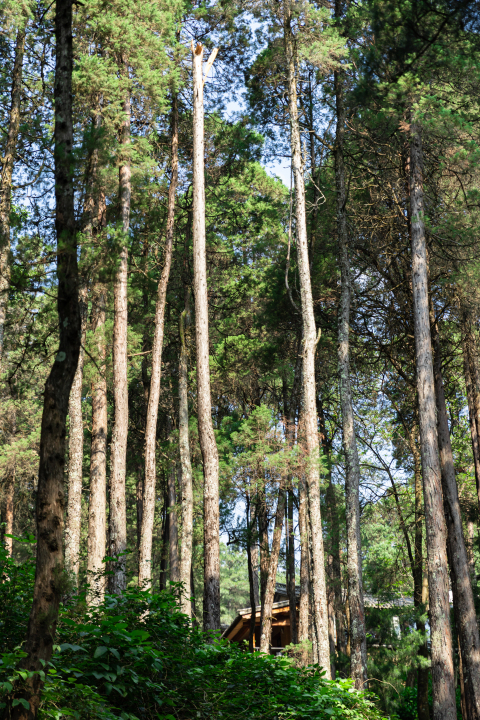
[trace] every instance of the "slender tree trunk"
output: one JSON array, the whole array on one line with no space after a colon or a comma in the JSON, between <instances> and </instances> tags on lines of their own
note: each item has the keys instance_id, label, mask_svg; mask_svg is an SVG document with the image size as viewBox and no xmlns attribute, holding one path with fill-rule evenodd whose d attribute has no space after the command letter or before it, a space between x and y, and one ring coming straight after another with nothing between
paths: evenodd
<instances>
[{"instance_id":1,"label":"slender tree trunk","mask_svg":"<svg viewBox=\"0 0 480 720\"><path fill-rule=\"evenodd\" d=\"M156 445L158 410L161 385L161 373L166 297L172 258L175 212L175 202L178 179L178 114L176 93L172 94L171 148L172 154L172 173L169 187L164 265L158 286L155 314L155 327L152 352L152 368L148 401L145 436L145 476L143 490L143 507L138 580L140 587L151 587L151 567L156 488ZM175 572L178 576L178 567Z\"/></svg>"},{"instance_id":2,"label":"slender tree trunk","mask_svg":"<svg viewBox=\"0 0 480 720\"><path fill-rule=\"evenodd\" d=\"M462 344L463 364L469 413L469 419L472 447L478 506L480 510L480 439L478 431L474 384L471 372L471 368L473 364L471 361L470 331L468 313L461 311L461 328Z\"/></svg>"},{"instance_id":3,"label":"slender tree trunk","mask_svg":"<svg viewBox=\"0 0 480 720\"><path fill-rule=\"evenodd\" d=\"M170 578L171 582L179 582L180 578L179 544L178 539L178 521L176 509L175 471L175 467L173 464L168 473L168 484L169 512L168 516L169 526L169 560Z\"/></svg>"},{"instance_id":4,"label":"slender tree trunk","mask_svg":"<svg viewBox=\"0 0 480 720\"><path fill-rule=\"evenodd\" d=\"M308 641L309 633L309 599L310 593L309 570L309 546L307 512L307 497L305 483L302 477L299 481L299 529L301 553L300 578L299 622L298 631L298 642L301 643ZM308 661L308 654L306 650L303 653L302 664L306 665Z\"/></svg>"},{"instance_id":5,"label":"slender tree trunk","mask_svg":"<svg viewBox=\"0 0 480 720\"><path fill-rule=\"evenodd\" d=\"M64 485L66 424L69 396L79 356L81 336L81 324L78 303L77 237L75 223L72 157L73 141L72 102L72 0L57 0L55 19L56 51L54 96L55 118L54 145L56 210L55 219L57 246L62 248L57 255L57 272L58 280L57 303L59 326L59 347L53 366L45 386L40 442L40 458L36 504L36 523L37 551L34 593L24 649L27 655L22 662L23 669L33 673L26 681L21 694L30 704L28 711L21 704L7 708L7 715L15 720L32 720L37 716L43 683L40 671L46 670L52 654L63 582L63 539L65 502Z\"/></svg>"},{"instance_id":6,"label":"slender tree trunk","mask_svg":"<svg viewBox=\"0 0 480 720\"><path fill-rule=\"evenodd\" d=\"M260 652L269 654L271 646L272 622L272 609L274 596L279 555L280 551L284 516L285 512L286 495L284 489L280 488L277 505L270 558L269 569L264 604L262 605L260 629Z\"/></svg>"},{"instance_id":7,"label":"slender tree trunk","mask_svg":"<svg viewBox=\"0 0 480 720\"><path fill-rule=\"evenodd\" d=\"M78 583L82 510L81 506L83 477L83 454L84 438L82 404L84 349L86 335L87 313L87 286L82 286L79 293L79 308L81 320L81 347L76 371L69 399L69 449L67 514L65 532L65 567L73 576L75 583Z\"/></svg>"},{"instance_id":8,"label":"slender tree trunk","mask_svg":"<svg viewBox=\"0 0 480 720\"><path fill-rule=\"evenodd\" d=\"M182 611L189 616L192 617L191 596L192 590L190 581L191 575L193 540L193 480L190 453L188 400L188 375L186 337L186 330L190 322L189 299L189 293L187 289L185 308L180 317L179 329L180 333L179 388L179 446L181 469L181 490L182 534L180 568L180 580L184 585L184 594L182 598Z\"/></svg>"},{"instance_id":9,"label":"slender tree trunk","mask_svg":"<svg viewBox=\"0 0 480 720\"><path fill-rule=\"evenodd\" d=\"M439 332L432 306L431 311L433 345L434 351L434 369L437 421L438 442L440 454L441 473L449 555L450 572L457 630L460 644L465 704L469 720L480 720L480 639L477 622L467 554L463 534L462 521L449 429L442 374L442 358Z\"/></svg>"},{"instance_id":10,"label":"slender tree trunk","mask_svg":"<svg viewBox=\"0 0 480 720\"><path fill-rule=\"evenodd\" d=\"M87 600L91 605L102 602L105 588L104 563L106 552L107 460L107 428L108 418L107 395L105 330L107 295L106 285L98 281L93 287L91 325L95 346L97 367L92 384L92 418L88 526L87 549L87 574L90 587Z\"/></svg>"},{"instance_id":11,"label":"slender tree trunk","mask_svg":"<svg viewBox=\"0 0 480 720\"><path fill-rule=\"evenodd\" d=\"M2 171L0 183L0 373L2 369L4 342L4 331L8 293L10 285L10 221L12 180L20 123L22 76L26 32L24 27L17 32L14 64L12 73L11 94L11 101L4 155L2 159Z\"/></svg>"},{"instance_id":12,"label":"slender tree trunk","mask_svg":"<svg viewBox=\"0 0 480 720\"><path fill-rule=\"evenodd\" d=\"M266 501L266 495L265 480L263 477L257 500L257 514L259 530L260 567L260 600L262 608L265 600L265 595L268 576L270 551L269 549L268 526L269 525Z\"/></svg>"},{"instance_id":13,"label":"slender tree trunk","mask_svg":"<svg viewBox=\"0 0 480 720\"><path fill-rule=\"evenodd\" d=\"M410 190L412 253L412 280L417 383L426 529L426 539L428 560L429 604L433 691L433 708L435 720L455 720L456 714L452 643L448 592L449 586L446 548L447 534L443 506L440 464L436 426L435 392L428 304L428 273L424 216L421 137L419 128L413 124L411 128L410 163Z\"/></svg>"},{"instance_id":14,"label":"slender tree trunk","mask_svg":"<svg viewBox=\"0 0 480 720\"><path fill-rule=\"evenodd\" d=\"M193 65L193 213L193 239L197 366L197 392L199 439L203 459L204 481L204 598L203 617L204 631L218 631L220 627L220 568L219 545L219 466L217 446L213 429L210 384L209 351L208 297L206 257L205 207L204 152L203 64L203 47L199 42L194 49L192 41Z\"/></svg>"},{"instance_id":15,"label":"slender tree trunk","mask_svg":"<svg viewBox=\"0 0 480 720\"><path fill-rule=\"evenodd\" d=\"M347 551L347 572L348 576L350 623L351 675L357 688L364 689L367 681L367 657L361 555L360 515L359 500L360 468L356 440L350 374L350 359L349 336L351 293L351 286L347 245L348 239L345 204L346 200L343 148L345 121L345 111L343 95L343 71L335 71L335 84L337 119L335 150L334 148L337 212L338 254L341 277L341 292L339 312L338 343L338 361L343 437L346 471L345 489L346 501Z\"/></svg>"},{"instance_id":16,"label":"slender tree trunk","mask_svg":"<svg viewBox=\"0 0 480 720\"><path fill-rule=\"evenodd\" d=\"M136 522L137 536L137 552L139 553L140 549L141 539L141 532L143 513L143 492L144 472L144 468L139 464L137 475L136 492L136 516L137 524Z\"/></svg>"},{"instance_id":17,"label":"slender tree trunk","mask_svg":"<svg viewBox=\"0 0 480 720\"><path fill-rule=\"evenodd\" d=\"M13 557L13 538L12 538L14 527L14 502L15 480L15 466L12 470L7 473L5 481L4 502L4 511L3 516L4 528L2 528L4 537L4 546L8 556Z\"/></svg>"},{"instance_id":18,"label":"slender tree trunk","mask_svg":"<svg viewBox=\"0 0 480 720\"><path fill-rule=\"evenodd\" d=\"M256 614L258 602L258 580L256 588L252 553L252 537L256 519L255 514L252 510L251 499L250 494L247 494L246 502L247 526L247 561L248 567L249 589L251 611L249 641L249 650L252 654L255 649L255 640Z\"/></svg>"},{"instance_id":19,"label":"slender tree trunk","mask_svg":"<svg viewBox=\"0 0 480 720\"><path fill-rule=\"evenodd\" d=\"M408 435L408 440L414 461L415 526L414 545L414 565L413 569L414 591L414 605L418 613L423 613L427 603L428 595L424 590L423 573L423 498L421 458L416 439L418 435L418 426L414 424ZM419 667L417 674L417 708L418 720L430 720L430 715L428 699L428 685L429 671L428 667ZM419 655L427 660L428 656L428 649L426 643L419 648ZM417 617L417 628L423 635L425 632L425 624Z\"/></svg>"},{"instance_id":20,"label":"slender tree trunk","mask_svg":"<svg viewBox=\"0 0 480 720\"><path fill-rule=\"evenodd\" d=\"M126 589L126 563L125 556L127 539L126 524L126 504L125 491L128 424L128 367L127 344L128 318L128 239L130 216L131 188L130 145L130 123L131 117L130 96L126 95L122 108L124 117L120 131L121 163L119 170L119 183L120 213L123 233L114 287L113 365L113 389L115 412L111 448L110 501L109 528L110 554L114 559L110 566L109 588L112 593L120 594ZM122 59L122 73L128 76L128 64Z\"/></svg>"},{"instance_id":21,"label":"slender tree trunk","mask_svg":"<svg viewBox=\"0 0 480 720\"><path fill-rule=\"evenodd\" d=\"M317 338L311 286L306 217L305 191L302 164L297 99L295 52L291 24L291 14L286 0L284 7L284 40L288 66L289 109L291 134L292 167L294 176L296 201L297 258L300 282L303 328L303 361L302 365L303 393L303 408L302 415L305 433L307 455L309 460L306 475L313 571L312 578L314 624L318 647L316 659L330 678L330 661L328 631L328 618L322 526L320 506L319 445L316 406L315 355Z\"/></svg>"},{"instance_id":22,"label":"slender tree trunk","mask_svg":"<svg viewBox=\"0 0 480 720\"><path fill-rule=\"evenodd\" d=\"M290 628L291 630L291 643L298 643L297 622L297 605L295 575L295 538L293 516L294 503L293 492L291 485L287 491L286 535L287 557L287 589L289 601Z\"/></svg>"},{"instance_id":23,"label":"slender tree trunk","mask_svg":"<svg viewBox=\"0 0 480 720\"><path fill-rule=\"evenodd\" d=\"M169 543L169 528L168 505L169 501L167 484L165 481L164 496L164 501L162 513L162 546L160 566L160 589L163 590L167 588L167 575L169 551L168 547Z\"/></svg>"}]
</instances>

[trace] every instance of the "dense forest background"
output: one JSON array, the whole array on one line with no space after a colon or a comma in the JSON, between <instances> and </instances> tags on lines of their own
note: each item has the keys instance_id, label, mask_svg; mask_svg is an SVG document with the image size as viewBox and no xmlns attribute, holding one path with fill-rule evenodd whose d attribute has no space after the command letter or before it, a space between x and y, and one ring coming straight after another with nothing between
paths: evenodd
<instances>
[{"instance_id":1,"label":"dense forest background","mask_svg":"<svg viewBox=\"0 0 480 720\"><path fill-rule=\"evenodd\" d=\"M77 3L1 2L0 140L2 159L0 194L0 490L3 586L13 614L12 578L21 576L29 613L36 566L36 594L43 569L58 601L40 600L67 609L82 592L81 607L95 614L112 598L145 589L155 597L176 597L182 612L192 618L191 632L218 631L231 623L240 608L259 605L262 615L262 650L269 652L269 615L276 582L285 583L295 616L295 585L301 589L296 664L317 663L379 697L368 712L420 719L480 718L480 643L476 617L480 609L478 591L480 474L479 261L480 46L478 4L459 0L280 1L86 0ZM73 376L64 382L66 417L48 413L56 367L63 363ZM71 75L60 22L70 11L73 37ZM148 717L184 717L180 706L163 716L153 702ZM179 619L175 629L179 653L187 630ZM58 520L46 517L56 501L64 504ZM54 531L62 534L65 553L50 541ZM16 642L25 640L28 616L24 614ZM77 309L62 315L67 296ZM64 556L63 583L54 578ZM203 220L207 252L200 256ZM88 717L103 717L95 701ZM11 639L0 650L13 652Z\"/></svg>"}]
</instances>

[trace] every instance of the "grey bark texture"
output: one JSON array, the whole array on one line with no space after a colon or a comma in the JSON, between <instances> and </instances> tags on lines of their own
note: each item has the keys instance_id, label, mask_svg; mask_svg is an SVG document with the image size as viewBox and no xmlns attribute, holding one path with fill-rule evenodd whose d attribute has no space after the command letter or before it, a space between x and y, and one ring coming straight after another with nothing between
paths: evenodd
<instances>
[{"instance_id":1,"label":"grey bark texture","mask_svg":"<svg viewBox=\"0 0 480 720\"><path fill-rule=\"evenodd\" d=\"M186 306L180 317L179 327L180 341L179 380L179 446L181 470L181 508L182 524L180 570L180 580L184 585L184 594L182 598L182 611L191 617L192 613L191 598L192 590L191 581L193 530L193 481L190 451L189 428L188 393L188 358L186 342L186 331L190 322L189 299L189 291L186 295Z\"/></svg>"},{"instance_id":2,"label":"grey bark texture","mask_svg":"<svg viewBox=\"0 0 480 720\"><path fill-rule=\"evenodd\" d=\"M169 560L170 582L180 582L180 576L179 542L178 533L178 521L176 503L175 472L173 464L168 473L168 503L169 509L168 513L169 533Z\"/></svg>"},{"instance_id":3,"label":"grey bark texture","mask_svg":"<svg viewBox=\"0 0 480 720\"><path fill-rule=\"evenodd\" d=\"M65 499L64 483L66 439L66 424L69 396L80 352L81 324L78 303L77 237L74 212L72 86L73 53L72 48L72 0L57 0L55 19L55 71L54 94L55 120L54 143L55 183L55 227L57 242L57 275L58 279L57 302L59 337L58 351L45 386L39 453L40 457L36 503L36 526L37 548L34 591L24 650L27 654L20 665L31 674L20 693L29 705L28 711L20 704L12 708L14 696L10 698L5 714L15 720L33 720L38 713L43 683L40 673L51 660L63 582L63 542Z\"/></svg>"},{"instance_id":4,"label":"grey bark texture","mask_svg":"<svg viewBox=\"0 0 480 720\"><path fill-rule=\"evenodd\" d=\"M474 353L472 353L472 341L471 320L468 311L464 309L461 312L461 324L462 346L463 364L469 414L469 419L472 447L477 496L478 506L480 510L480 442L479 427L480 423L477 411L478 404L477 397L479 395L478 386L476 388L476 359Z\"/></svg>"},{"instance_id":5,"label":"grey bark texture","mask_svg":"<svg viewBox=\"0 0 480 720\"><path fill-rule=\"evenodd\" d=\"M210 385L208 297L206 255L205 207L204 152L203 60L203 47L199 42L195 48L192 41L193 67L193 244L197 374L197 398L199 437L203 461L204 483L204 589L203 622L204 630L216 632L220 630L220 570L219 537L219 466L217 446L213 428Z\"/></svg>"},{"instance_id":6,"label":"grey bark texture","mask_svg":"<svg viewBox=\"0 0 480 720\"><path fill-rule=\"evenodd\" d=\"M155 507L156 485L156 445L158 410L160 397L163 341L166 300L172 257L175 214L175 202L178 179L178 114L176 93L172 98L171 140L171 162L172 172L169 186L164 264L158 285L155 315L155 326L152 351L152 368L149 389L145 435L145 476L143 486L143 502L139 560L138 582L141 587L151 587L151 577L152 547Z\"/></svg>"},{"instance_id":7,"label":"grey bark texture","mask_svg":"<svg viewBox=\"0 0 480 720\"><path fill-rule=\"evenodd\" d=\"M424 218L422 141L419 127L412 123L410 149L410 194L412 261L412 281L417 385L421 452L423 476L427 555L428 559L429 611L431 638L431 662L433 689L433 711L435 720L456 720L456 711L451 628L450 623L448 566L447 561L447 533L443 507L442 486L436 423L435 390L429 316L427 250Z\"/></svg>"},{"instance_id":8,"label":"grey bark texture","mask_svg":"<svg viewBox=\"0 0 480 720\"><path fill-rule=\"evenodd\" d=\"M303 642L308 640L309 632L309 596L310 592L309 569L309 544L307 514L307 497L305 483L302 477L299 482L299 529L301 553L300 578L299 624L298 627L298 641Z\"/></svg>"},{"instance_id":9,"label":"grey bark texture","mask_svg":"<svg viewBox=\"0 0 480 720\"><path fill-rule=\"evenodd\" d=\"M92 417L88 525L87 548L87 574L90 587L87 599L89 604L99 603L103 600L105 588L104 567L103 561L106 555L107 456L107 429L108 417L107 396L105 328L107 297L107 287L102 283L97 281L92 292L91 328L96 352L97 367L92 383Z\"/></svg>"},{"instance_id":10,"label":"grey bark texture","mask_svg":"<svg viewBox=\"0 0 480 720\"><path fill-rule=\"evenodd\" d=\"M448 555L456 623L460 648L464 699L468 720L480 720L480 639L476 615L468 558L464 540L461 513L449 429L442 373L442 357L439 331L432 306L431 312L433 345L434 351L434 370L437 416L437 426L445 516L447 529Z\"/></svg>"},{"instance_id":11,"label":"grey bark texture","mask_svg":"<svg viewBox=\"0 0 480 720\"><path fill-rule=\"evenodd\" d=\"M110 501L109 528L110 555L116 559L111 562L109 582L109 588L112 593L120 594L126 589L125 558L127 537L126 528L126 504L125 493L128 422L128 368L127 345L128 319L128 238L130 215L131 189L130 144L130 125L131 117L130 96L126 95L123 105L123 119L120 131L121 161L119 172L120 215L123 234L119 256L119 261L114 284L113 368L113 390L115 411L111 446ZM128 64L122 60L121 72L128 75Z\"/></svg>"},{"instance_id":12,"label":"grey bark texture","mask_svg":"<svg viewBox=\"0 0 480 720\"><path fill-rule=\"evenodd\" d=\"M350 350L349 341L351 294L351 285L349 268L344 159L343 154L345 119L345 112L343 96L343 73L339 70L334 73L337 118L335 147L334 152L337 214L338 256L341 280L341 290L338 326L338 366L343 438L346 471L345 482L346 521L347 535L347 565L350 624L349 636L350 646L351 675L357 688L365 689L367 678L367 654L361 559L360 513L359 501L360 467L356 440L350 374Z\"/></svg>"},{"instance_id":13,"label":"grey bark texture","mask_svg":"<svg viewBox=\"0 0 480 720\"><path fill-rule=\"evenodd\" d=\"M319 446L316 404L315 359L317 337L311 284L307 229L305 191L302 162L298 112L296 68L294 41L291 25L291 13L287 0L284 5L284 42L287 60L288 77L289 111L291 138L292 168L295 185L296 213L296 241L303 327L303 352L302 375L303 402L302 417L308 462L306 473L306 480L310 537L312 557L312 578L313 625L315 629L317 653L315 659L325 670L328 679L330 675L330 661L328 627L328 618L322 523L320 505Z\"/></svg>"}]
</instances>

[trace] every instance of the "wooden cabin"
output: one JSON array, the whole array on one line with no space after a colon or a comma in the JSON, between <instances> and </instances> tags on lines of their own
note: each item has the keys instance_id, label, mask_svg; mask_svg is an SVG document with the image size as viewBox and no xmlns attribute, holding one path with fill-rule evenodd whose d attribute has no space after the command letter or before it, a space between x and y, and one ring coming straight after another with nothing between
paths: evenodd
<instances>
[{"instance_id":1,"label":"wooden cabin","mask_svg":"<svg viewBox=\"0 0 480 720\"><path fill-rule=\"evenodd\" d=\"M272 625L271 648L272 653L277 654L281 652L284 648L292 642L291 636L289 604L286 586L277 582L272 609ZM252 613L252 608L238 609L238 615L231 624L223 633L223 637L231 641L240 643L245 640L248 641L250 634L250 625ZM258 606L255 615L255 646L257 650L260 645L260 606ZM296 587L297 607L297 623L298 621L298 604L300 593L300 589Z\"/></svg>"}]
</instances>

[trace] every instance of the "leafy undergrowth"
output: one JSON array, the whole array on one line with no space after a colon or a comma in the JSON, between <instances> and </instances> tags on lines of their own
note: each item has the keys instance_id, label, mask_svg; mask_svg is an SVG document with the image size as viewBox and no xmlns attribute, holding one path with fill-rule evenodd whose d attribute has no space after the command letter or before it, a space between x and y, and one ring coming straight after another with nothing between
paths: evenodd
<instances>
[{"instance_id":1,"label":"leafy undergrowth","mask_svg":"<svg viewBox=\"0 0 480 720\"><path fill-rule=\"evenodd\" d=\"M199 629L192 628L187 618L179 612L174 592L152 593L131 588L121 597L108 596L98 608L87 608L81 597L72 597L61 609L54 655L47 675L40 718L44 720L52 718L147 720L302 720L380 720L380 715L369 695L354 690L349 680L325 681L318 666L298 668L288 659L249 653L225 641L210 643ZM27 623L34 569L28 562L16 568L3 555L3 574L0 586L0 705L22 680L17 667Z\"/></svg>"}]
</instances>

